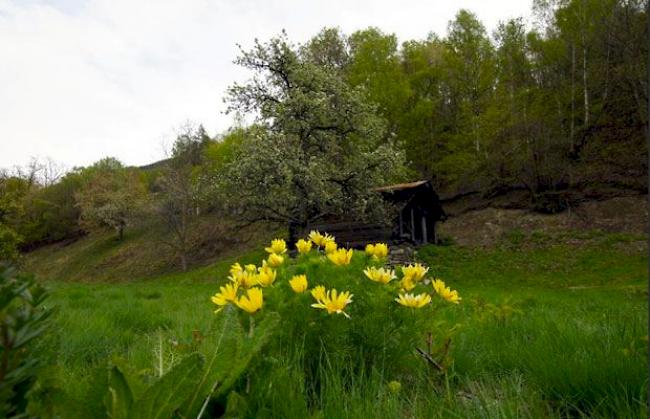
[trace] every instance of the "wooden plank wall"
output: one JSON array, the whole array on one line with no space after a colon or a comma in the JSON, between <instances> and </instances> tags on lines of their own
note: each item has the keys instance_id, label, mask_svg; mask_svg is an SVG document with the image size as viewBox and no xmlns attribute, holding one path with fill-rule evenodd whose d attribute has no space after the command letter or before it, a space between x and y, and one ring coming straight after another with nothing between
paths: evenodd
<instances>
[{"instance_id":1,"label":"wooden plank wall","mask_svg":"<svg viewBox=\"0 0 650 419\"><path fill-rule=\"evenodd\" d=\"M309 227L302 235L307 236L311 230L315 230L332 235L335 237L337 243L341 246L353 248L363 248L366 244L380 242L388 242L392 235L392 228L378 224L368 224L361 222L335 222L327 223L315 224Z\"/></svg>"}]
</instances>

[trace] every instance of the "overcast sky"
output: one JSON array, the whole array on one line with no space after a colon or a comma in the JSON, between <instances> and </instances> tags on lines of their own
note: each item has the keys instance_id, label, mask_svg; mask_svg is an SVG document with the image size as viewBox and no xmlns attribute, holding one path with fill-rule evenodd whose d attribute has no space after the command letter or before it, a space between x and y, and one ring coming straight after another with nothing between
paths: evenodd
<instances>
[{"instance_id":1,"label":"overcast sky","mask_svg":"<svg viewBox=\"0 0 650 419\"><path fill-rule=\"evenodd\" d=\"M69 166L89 164L103 157L113 156L130 165L146 164L164 157L164 144L170 144L177 129L186 121L202 123L211 135L224 131L232 122L232 116L222 114L224 107L221 99L227 86L236 80L246 80L247 74L231 63L237 54L236 42L248 48L256 37L263 41L285 29L292 41L303 42L326 26L338 26L346 33L372 26L397 35L400 41L425 38L430 31L444 36L449 21L461 7L475 12L491 33L501 19L530 15L531 0L362 0L308 0L300 1L252 0L0 0L0 168L26 164L31 157L50 157Z\"/></svg>"}]
</instances>

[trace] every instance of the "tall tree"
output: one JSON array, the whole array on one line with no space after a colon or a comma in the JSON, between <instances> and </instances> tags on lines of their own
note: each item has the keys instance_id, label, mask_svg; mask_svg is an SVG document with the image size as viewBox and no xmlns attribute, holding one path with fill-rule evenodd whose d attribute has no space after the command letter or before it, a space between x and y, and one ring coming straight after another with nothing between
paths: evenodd
<instances>
[{"instance_id":1,"label":"tall tree","mask_svg":"<svg viewBox=\"0 0 650 419\"><path fill-rule=\"evenodd\" d=\"M385 34L375 27L353 33L349 38L350 56L350 61L346 69L346 81L354 87L362 87L366 93L369 100L377 105L377 109L382 117L388 122L387 131L388 138L399 138L400 118L410 94L409 85L401 66L398 48L397 37L393 34Z\"/></svg>"},{"instance_id":2,"label":"tall tree","mask_svg":"<svg viewBox=\"0 0 650 419\"><path fill-rule=\"evenodd\" d=\"M454 21L450 22L446 42L448 46L446 60L451 95L457 107L457 120L461 128L459 141L464 141L463 137L468 134L478 157L483 141L481 137L481 117L491 96L495 73L494 52L493 47L487 35L484 27L474 14L466 10L460 10L457 14Z\"/></svg>"},{"instance_id":3,"label":"tall tree","mask_svg":"<svg viewBox=\"0 0 650 419\"><path fill-rule=\"evenodd\" d=\"M290 240L295 240L298 230L329 215L346 215L356 217L367 217L381 210L380 196L370 190L391 178L399 167L401 154L389 145L379 143L384 135L384 122L376 116L374 107L367 103L362 90L349 87L339 75L312 61L300 53L300 48L289 43L284 34L265 43L257 42L252 50L242 52L236 63L252 71L254 75L251 81L243 85L236 84L229 89L230 110L257 113L260 132L243 143L237 156L222 177L231 201L237 207L239 216L251 221L266 220L284 223L289 226Z\"/></svg>"},{"instance_id":4,"label":"tall tree","mask_svg":"<svg viewBox=\"0 0 650 419\"><path fill-rule=\"evenodd\" d=\"M204 161L204 149L210 144L210 139L201 125L197 129L188 125L175 141L171 157L163 168L155 184L156 193L155 212L171 234L172 239L163 241L174 250L180 261L181 269L187 271L189 254L195 242L195 235L194 226L199 215L204 196L198 172L200 166Z\"/></svg>"},{"instance_id":5,"label":"tall tree","mask_svg":"<svg viewBox=\"0 0 650 419\"><path fill-rule=\"evenodd\" d=\"M122 163L113 158L105 158L96 163L88 169L87 178L82 188L75 196L80 212L82 227L92 230L96 229L111 228L117 232L119 241L123 239L125 228L133 222L146 199L146 190L137 173L133 170L125 168Z\"/></svg>"}]
</instances>

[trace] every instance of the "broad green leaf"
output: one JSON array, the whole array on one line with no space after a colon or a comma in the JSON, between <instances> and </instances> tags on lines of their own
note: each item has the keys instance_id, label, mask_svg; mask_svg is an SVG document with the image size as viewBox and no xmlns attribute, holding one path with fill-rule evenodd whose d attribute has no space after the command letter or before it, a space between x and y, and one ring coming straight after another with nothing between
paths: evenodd
<instances>
[{"instance_id":1,"label":"broad green leaf","mask_svg":"<svg viewBox=\"0 0 650 419\"><path fill-rule=\"evenodd\" d=\"M162 419L171 418L174 413L196 390L197 384L202 374L203 360L200 354L196 353L185 358L145 391L142 397L136 401L131 418L134 419Z\"/></svg>"},{"instance_id":2,"label":"broad green leaf","mask_svg":"<svg viewBox=\"0 0 650 419\"><path fill-rule=\"evenodd\" d=\"M229 389L246 370L251 361L260 351L268 341L276 329L280 319L278 313L272 312L267 314L265 318L256 326L252 337L245 339L239 356L233 363L230 373L221 386L220 385L215 394L225 394Z\"/></svg>"},{"instance_id":3,"label":"broad green leaf","mask_svg":"<svg viewBox=\"0 0 650 419\"><path fill-rule=\"evenodd\" d=\"M237 418L244 417L247 411L248 407L247 402L245 398L235 391L231 391L228 395L227 399L226 410L224 414L224 418Z\"/></svg>"},{"instance_id":4,"label":"broad green leaf","mask_svg":"<svg viewBox=\"0 0 650 419\"><path fill-rule=\"evenodd\" d=\"M201 345L207 346L205 367L198 382L196 391L182 408L183 416L195 418L204 402L216 388L220 387L221 383L226 377L235 363L242 343L242 330L237 318L234 308L229 306L219 313L213 326L210 335Z\"/></svg>"},{"instance_id":5,"label":"broad green leaf","mask_svg":"<svg viewBox=\"0 0 650 419\"><path fill-rule=\"evenodd\" d=\"M114 419L128 419L133 402L133 396L130 388L124 376L118 367L114 366L109 370L108 390L104 399L104 403L107 410L107 417Z\"/></svg>"}]
</instances>

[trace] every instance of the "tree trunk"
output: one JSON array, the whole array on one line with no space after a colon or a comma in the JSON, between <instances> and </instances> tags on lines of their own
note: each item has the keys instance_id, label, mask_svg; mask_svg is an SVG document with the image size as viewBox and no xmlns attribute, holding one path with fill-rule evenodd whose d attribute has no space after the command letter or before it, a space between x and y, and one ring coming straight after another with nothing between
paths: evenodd
<instances>
[{"instance_id":1,"label":"tree trunk","mask_svg":"<svg viewBox=\"0 0 650 419\"><path fill-rule=\"evenodd\" d=\"M288 224L288 232L289 236L287 246L290 251L293 251L295 248L295 244L298 239L298 234L307 226L290 221Z\"/></svg>"},{"instance_id":2,"label":"tree trunk","mask_svg":"<svg viewBox=\"0 0 650 419\"><path fill-rule=\"evenodd\" d=\"M184 251L181 251L180 255L181 263L181 268L183 272L186 272L187 270L187 258Z\"/></svg>"},{"instance_id":3,"label":"tree trunk","mask_svg":"<svg viewBox=\"0 0 650 419\"><path fill-rule=\"evenodd\" d=\"M572 52L571 83L571 104L570 127L570 150L573 154L575 148L574 137L574 126L575 104L575 43L572 42L571 48Z\"/></svg>"},{"instance_id":4,"label":"tree trunk","mask_svg":"<svg viewBox=\"0 0 650 419\"><path fill-rule=\"evenodd\" d=\"M589 109L589 98L587 80L587 53L586 46L583 46L583 79L584 101L584 114L585 112L584 121L584 125L586 131L589 126L589 118L590 114Z\"/></svg>"}]
</instances>

